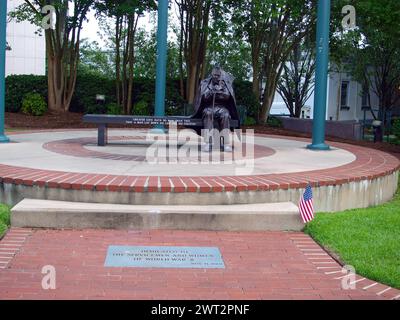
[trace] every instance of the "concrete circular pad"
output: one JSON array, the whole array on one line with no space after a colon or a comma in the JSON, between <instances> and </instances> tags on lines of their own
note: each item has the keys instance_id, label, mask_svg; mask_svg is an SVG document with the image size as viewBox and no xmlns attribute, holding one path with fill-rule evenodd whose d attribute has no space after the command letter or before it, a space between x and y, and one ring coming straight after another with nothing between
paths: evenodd
<instances>
[{"instance_id":1,"label":"concrete circular pad","mask_svg":"<svg viewBox=\"0 0 400 320\"><path fill-rule=\"evenodd\" d=\"M220 159L213 161L213 153L209 159L209 154L202 152L198 152L194 155L178 155L172 162L172 157L163 162L154 160L150 155L146 161L146 153L150 154L149 149L155 148L155 135L142 130L110 130L109 144L104 147L96 146L96 132L83 131L23 134L12 136L13 145L0 145L0 152L2 153L1 164L25 167L35 169L101 174L164 176L207 176L242 175L239 169L243 166L243 162L249 161L246 175L291 173L334 168L353 162L356 158L354 154L344 149L334 148L328 152L317 152L306 149L304 141L300 141L261 136L256 136L253 144L248 144L251 148L254 144L254 165L252 161L252 155L245 155L246 145L239 152L224 153ZM202 161L202 157L206 160L212 161Z\"/></svg>"}]
</instances>

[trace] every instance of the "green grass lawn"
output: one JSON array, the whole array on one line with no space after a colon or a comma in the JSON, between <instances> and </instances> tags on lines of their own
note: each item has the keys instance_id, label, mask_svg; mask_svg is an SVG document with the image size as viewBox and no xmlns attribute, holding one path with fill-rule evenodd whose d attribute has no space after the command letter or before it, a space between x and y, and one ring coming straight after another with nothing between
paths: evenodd
<instances>
[{"instance_id":1,"label":"green grass lawn","mask_svg":"<svg viewBox=\"0 0 400 320\"><path fill-rule=\"evenodd\" d=\"M393 201L380 206L363 209L350 210L334 214L324 213L317 214L315 219L306 226L305 232L311 235L317 242L336 255L338 255L343 263L354 266L356 273L372 280L378 281L393 287L400 288L400 193L399 190Z\"/></svg>"},{"instance_id":2,"label":"green grass lawn","mask_svg":"<svg viewBox=\"0 0 400 320\"><path fill-rule=\"evenodd\" d=\"M0 238L2 237L5 232L8 228L10 224L10 209L8 206L1 204L0 205Z\"/></svg>"}]
</instances>

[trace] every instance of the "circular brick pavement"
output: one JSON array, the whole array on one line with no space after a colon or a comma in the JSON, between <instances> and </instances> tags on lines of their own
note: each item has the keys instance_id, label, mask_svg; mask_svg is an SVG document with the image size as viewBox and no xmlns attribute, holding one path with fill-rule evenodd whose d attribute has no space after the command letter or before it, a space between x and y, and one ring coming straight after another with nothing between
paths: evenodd
<instances>
[{"instance_id":1,"label":"circular brick pavement","mask_svg":"<svg viewBox=\"0 0 400 320\"><path fill-rule=\"evenodd\" d=\"M145 137L141 136L127 136L115 137L109 137L109 143L118 143L128 149L133 149L140 154L136 155L118 154L114 153L102 152L88 148L93 146L97 149L97 139L92 137L57 140L43 144L43 148L50 151L64 155L86 158L90 158L110 160L133 161L145 161L146 157L142 154L145 154L147 145L143 144L137 144L134 149L131 144L136 143L141 143L145 142ZM254 147L254 159L268 157L274 154L276 151L271 148L256 144ZM223 152L220 155L220 161L224 162L225 161ZM232 157L228 157L229 161L234 160L235 153L232 153ZM201 156L199 154L196 159L201 160ZM244 143L242 147L246 151L246 146Z\"/></svg>"},{"instance_id":2,"label":"circular brick pavement","mask_svg":"<svg viewBox=\"0 0 400 320\"><path fill-rule=\"evenodd\" d=\"M38 169L4 164L0 164L0 183L5 183L18 185L80 190L86 190L120 192L172 192L176 193L189 192L223 192L260 191L295 188L303 188L309 183L315 187L344 184L355 181L370 180L389 175L397 171L400 166L399 159L387 153L367 148L347 144L330 142L331 146L350 152L355 156L355 160L350 163L336 167L302 172L291 172L279 174L233 175L221 175L207 176L197 175L189 176L123 175L106 173L100 174ZM47 143L44 147L56 152L90 157L103 157L109 160L118 158L124 160L132 159L132 156L103 153L83 148L84 143L93 143L93 138L83 138L73 143L69 140ZM267 147L263 147L262 154L269 157L273 152ZM302 141L306 144L308 139L292 138L292 140ZM266 135L256 135L262 137L270 137ZM281 139L288 140L286 136ZM68 147L64 149L67 143Z\"/></svg>"}]
</instances>

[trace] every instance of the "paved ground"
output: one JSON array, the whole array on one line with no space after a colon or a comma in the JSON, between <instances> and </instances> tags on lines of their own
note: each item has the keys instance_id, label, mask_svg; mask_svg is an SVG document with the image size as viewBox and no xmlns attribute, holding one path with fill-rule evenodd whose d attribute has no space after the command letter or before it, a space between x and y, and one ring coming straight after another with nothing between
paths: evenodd
<instances>
[{"instance_id":1,"label":"paved ground","mask_svg":"<svg viewBox=\"0 0 400 320\"><path fill-rule=\"evenodd\" d=\"M199 176L232 175L238 173L237 169L243 168L243 161L249 161L248 166L252 165L252 170L243 174L268 174L291 173L327 169L348 164L354 161L356 157L352 152L334 147L332 151L322 153L309 150L305 148L307 142L294 140L260 136L253 138L249 135L243 138L242 150L237 146L234 153L225 153L221 154L217 151L210 157L208 153L198 152L197 147L201 142L200 137L193 133L184 131L178 132L175 140L173 135L168 137L172 145L174 140L179 147L174 153L172 146L167 152L164 148L167 135L161 134L156 135L148 131L142 130L122 130L114 129L109 131L109 138L110 144L104 147L97 147L97 130L58 132L47 132L9 135L13 143L0 145L1 159L1 164L37 169L98 174L130 175L169 176L192 176L194 171Z\"/></svg>"},{"instance_id":2,"label":"paved ground","mask_svg":"<svg viewBox=\"0 0 400 320\"><path fill-rule=\"evenodd\" d=\"M96 130L71 130L67 132L63 131L11 134L11 138L14 143L0 145L0 182L26 187L47 187L53 189L107 191L118 192L207 193L211 192L216 193L236 191L262 191L296 189L305 188L308 183L315 187L344 185L354 181L371 180L391 175L399 169L400 161L389 154L375 150L341 143L331 143L333 150L326 152L318 152L305 149L308 139L259 135L255 138L254 159L246 154L243 159L211 164L171 163L164 165L159 163L151 164L143 160L147 147L143 145L146 130L110 130L110 137L127 141L134 139L143 144L128 147L114 144L104 148L95 146ZM132 138L136 134L140 139Z\"/></svg>"},{"instance_id":3,"label":"paved ground","mask_svg":"<svg viewBox=\"0 0 400 320\"><path fill-rule=\"evenodd\" d=\"M234 232L138 231L91 230L77 231L69 231L12 229L0 243L0 299L391 299L399 296L400 292L369 280L357 276L354 280L355 290L345 290L341 288L343 275L341 266L330 257L304 233L264 232L238 233ZM106 251L109 245L210 246L216 246L220 248L226 269L174 269L114 268L104 267ZM41 269L48 264L56 268L56 290L43 290L41 286L42 278Z\"/></svg>"}]
</instances>

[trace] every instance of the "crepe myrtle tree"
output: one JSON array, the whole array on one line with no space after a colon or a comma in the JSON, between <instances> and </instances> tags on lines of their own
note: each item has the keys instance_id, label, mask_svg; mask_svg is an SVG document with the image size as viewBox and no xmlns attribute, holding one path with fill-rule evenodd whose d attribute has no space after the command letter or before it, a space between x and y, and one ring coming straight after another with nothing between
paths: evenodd
<instances>
[{"instance_id":1,"label":"crepe myrtle tree","mask_svg":"<svg viewBox=\"0 0 400 320\"><path fill-rule=\"evenodd\" d=\"M111 48L114 52L115 75L117 104L121 106L125 114L132 114L132 109L135 59L135 53L138 49L137 44L137 30L138 22L145 12L148 12L157 8L156 2L152 0L98 0L95 5L96 15L99 19L103 31Z\"/></svg>"},{"instance_id":2,"label":"crepe myrtle tree","mask_svg":"<svg viewBox=\"0 0 400 320\"><path fill-rule=\"evenodd\" d=\"M284 64L283 71L278 83L277 90L280 95L283 99L289 111L291 117L299 118L303 107L314 91L315 77L314 79L315 65L315 60L314 45L303 44L302 46L295 46L289 56L288 61Z\"/></svg>"},{"instance_id":3,"label":"crepe myrtle tree","mask_svg":"<svg viewBox=\"0 0 400 320\"><path fill-rule=\"evenodd\" d=\"M246 1L242 0L225 0L226 4L231 8L232 16L232 23L248 42L251 48L253 83L253 91L256 96L260 96L261 83L265 83L261 96L262 96L261 106L259 111L258 122L263 123L267 120L277 88L279 80L284 68L285 64L294 48L312 31L316 20L316 0L301 1L295 0L250 0Z\"/></svg>"},{"instance_id":4,"label":"crepe myrtle tree","mask_svg":"<svg viewBox=\"0 0 400 320\"><path fill-rule=\"evenodd\" d=\"M206 71L206 54L208 46L209 36L209 25L213 10L221 4L217 1L207 0L174 0L177 7L177 14L179 22L179 30L178 34L179 48L180 74L180 79L181 93L185 93L184 85L185 70L186 72L186 99L190 104L193 103L200 79L204 79ZM184 70L184 65L187 69Z\"/></svg>"},{"instance_id":5,"label":"crepe myrtle tree","mask_svg":"<svg viewBox=\"0 0 400 320\"><path fill-rule=\"evenodd\" d=\"M48 106L50 110L57 111L68 111L75 88L79 57L80 41L82 26L86 18L87 13L94 2L93 0L26 0L21 5L17 6L15 10L10 13L9 16L17 21L28 21L38 26L38 33L45 35L47 66L48 96Z\"/></svg>"}]
</instances>

